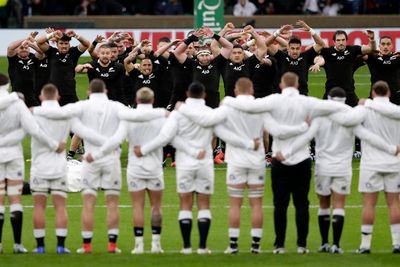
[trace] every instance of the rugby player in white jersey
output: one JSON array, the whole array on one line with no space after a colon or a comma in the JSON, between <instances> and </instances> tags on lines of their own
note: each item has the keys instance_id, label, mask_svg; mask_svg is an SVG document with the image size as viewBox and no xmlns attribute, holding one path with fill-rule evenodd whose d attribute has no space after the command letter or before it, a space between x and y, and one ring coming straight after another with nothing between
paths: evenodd
<instances>
[{"instance_id":1,"label":"rugby player in white jersey","mask_svg":"<svg viewBox=\"0 0 400 267\"><path fill-rule=\"evenodd\" d=\"M277 152L276 158L281 161L293 154L299 149L310 142L314 137L316 142L315 183L315 190L319 199L318 220L322 243L319 252L329 252L337 254L343 253L340 243L344 222L345 214L344 210L346 197L350 194L352 175L352 162L353 140L355 135L364 141L379 149L394 155L398 153L396 145L389 145L380 137L370 132L360 125L364 116L361 114L358 119L354 121L353 125L347 126L339 123L332 118L328 117L321 117L314 119L308 132L300 137L289 147L285 151ZM335 87L330 90L328 94L328 100L345 103L346 92L341 87ZM328 237L331 220L330 209L332 204L332 217L333 243L332 247L329 247ZM358 112L358 109L362 113L362 107L358 107L353 111L349 107L349 112Z\"/></svg>"},{"instance_id":2,"label":"rugby player in white jersey","mask_svg":"<svg viewBox=\"0 0 400 267\"><path fill-rule=\"evenodd\" d=\"M1 234L3 229L5 208L4 203L7 195L10 205L10 219L14 237L14 253L28 253L21 243L23 212L23 208L21 204L21 198L24 176L24 163L21 142L15 140L8 144L4 144L0 145L0 253L3 251L1 243ZM4 143L3 137L15 131L22 129L39 140L49 148L60 153L64 151L65 143L59 143L45 134L40 129L22 100L19 100L16 94L8 94L9 82L7 76L0 74L0 110L0 138Z\"/></svg>"},{"instance_id":3,"label":"rugby player in white jersey","mask_svg":"<svg viewBox=\"0 0 400 267\"><path fill-rule=\"evenodd\" d=\"M184 245L180 253L187 254L192 253L192 247L190 239L192 224L192 209L195 195L197 194L199 237L199 247L197 251L198 254L209 254L210 252L206 243L211 222L210 197L214 190L214 177L212 151L213 125L206 127L202 127L185 117L177 111L173 111L167 120L158 136L152 141L142 146L135 147L135 152L137 156L146 155L152 151L165 145L177 136L181 138L186 145L185 147L194 148L200 150L205 149L205 157L201 156L200 153L189 153L181 147L177 146L176 158L177 184L177 192L179 193L180 201L179 222ZM186 106L191 109L195 109L201 112L206 116L212 109L205 105L205 88L200 82L194 82L189 86L188 93L188 98L185 102ZM258 145L252 140L243 140L232 134L224 140L228 143L233 142L238 146L242 146L252 149ZM218 123L222 119L215 120L214 124Z\"/></svg>"},{"instance_id":4,"label":"rugby player in white jersey","mask_svg":"<svg viewBox=\"0 0 400 267\"><path fill-rule=\"evenodd\" d=\"M104 189L107 208L108 247L107 249L109 253L120 253L121 251L117 246L117 241L119 230L119 210L118 205L121 186L120 150L117 149L91 164L85 161L82 163L82 194L83 198L82 221L82 230L83 246L76 251L79 253L92 253L92 247L91 242L93 237L94 217L94 212L97 196L98 189ZM40 115L50 118L66 118L75 117L79 118L84 125L107 138L112 136L117 129L120 121L118 115L120 111L126 108L121 103L109 100L106 93L105 83L99 79L95 79L90 82L89 89L89 99L65 106L60 109L38 107L33 110L34 114ZM93 143L89 140L85 140L85 145L87 152L92 154L98 150L100 146Z\"/></svg>"},{"instance_id":5,"label":"rugby player in white jersey","mask_svg":"<svg viewBox=\"0 0 400 267\"><path fill-rule=\"evenodd\" d=\"M371 146L366 143L362 143L363 154L360 164L360 174L358 190L363 193L363 204L361 234L361 243L357 253L364 254L369 254L371 251L371 242L375 217L375 208L377 203L378 195L380 191L384 192L389 213L389 217L392 239L393 253L400 253L400 206L399 202L400 182L400 157L377 149ZM396 105L389 102L390 92L388 84L383 81L378 81L372 87L372 96L373 100L367 100L365 104L366 110L365 119L362 125L372 132L380 136L389 143L396 144L400 144L400 108Z\"/></svg>"},{"instance_id":6,"label":"rugby player in white jersey","mask_svg":"<svg viewBox=\"0 0 400 267\"><path fill-rule=\"evenodd\" d=\"M86 161L91 162L100 159L105 155L116 149L126 138L129 142L129 148L127 174L127 179L128 191L130 192L133 208L133 230L135 237L135 246L131 254L140 254L144 253L144 244L143 240L144 230L144 214L145 196L147 191L149 196L151 208L151 220L152 240L151 253L163 253L160 242L160 238L162 227L162 218L161 205L164 183L162 164L162 148L158 148L145 156L138 158L134 153L134 145L144 145L154 139L160 131L165 121L165 114L161 114L160 118L151 118L146 121L146 111L153 110L154 94L152 90L144 86L136 92L136 103L138 103L136 110L139 114L142 110L143 119L139 122L131 122L127 120L122 120L116 132L102 147L97 153L86 155Z\"/></svg>"},{"instance_id":7,"label":"rugby player in white jersey","mask_svg":"<svg viewBox=\"0 0 400 267\"><path fill-rule=\"evenodd\" d=\"M308 147L304 146L295 154L282 162L273 159L272 173L271 173L274 198L274 204L275 246L274 253L278 254L285 253L285 242L287 218L287 210L291 195L293 195L293 199L296 210L297 239L298 253L303 254L310 252L306 249L309 220L309 204L308 197L311 175L311 163L309 157ZM283 75L281 82L282 94L274 94L266 97L253 100L249 103L248 99L236 98L226 98L223 104L248 112L269 112L271 116L275 119L277 123L286 125L303 123L307 118L322 115L327 115L345 108L343 104L332 101L330 102L300 95L298 89L298 77L295 73L288 72ZM264 125L274 138L272 146L274 158L277 151L290 146L295 139L296 135L289 137L280 137L274 136L273 129L277 126L272 123Z\"/></svg>"},{"instance_id":8,"label":"rugby player in white jersey","mask_svg":"<svg viewBox=\"0 0 400 267\"><path fill-rule=\"evenodd\" d=\"M56 251L58 254L71 253L65 246L65 240L67 236L67 227L68 219L66 207L67 189L66 172L67 174L67 164L65 156L57 153L45 146L37 139L33 137L31 143L31 149L32 157L30 179L30 187L32 192L34 204L34 214L33 218L34 226L34 236L37 242L37 246L33 251L34 253L41 254L45 253L45 219L46 205L48 192L51 193L55 210L55 230L57 238L57 244ZM38 124L48 136L61 142L65 142L71 131L77 134L81 137L97 145L102 145L106 139L98 134L94 131L87 128L77 119L56 120L36 115L35 119ZM52 84L47 84L42 89L39 97L43 107L54 108L60 108L58 101L59 99L58 89Z\"/></svg>"}]
</instances>

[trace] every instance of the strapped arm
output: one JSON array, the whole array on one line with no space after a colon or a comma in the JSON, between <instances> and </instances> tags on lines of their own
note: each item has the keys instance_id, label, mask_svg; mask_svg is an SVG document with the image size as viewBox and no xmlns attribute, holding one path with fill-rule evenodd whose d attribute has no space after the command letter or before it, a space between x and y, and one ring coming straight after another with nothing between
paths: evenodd
<instances>
[{"instance_id":1,"label":"strapped arm","mask_svg":"<svg viewBox=\"0 0 400 267\"><path fill-rule=\"evenodd\" d=\"M321 100L314 97L307 97L306 99L307 103L306 103L305 107L309 109L311 118L314 118L320 116L326 116L336 112L342 111L346 111L347 107L345 104L335 101Z\"/></svg>"},{"instance_id":2,"label":"strapped arm","mask_svg":"<svg viewBox=\"0 0 400 267\"><path fill-rule=\"evenodd\" d=\"M255 146L254 140L246 139L244 139L239 136L234 132L227 129L225 125L217 125L214 129L215 134L220 138L224 140L225 142L230 144L235 147L247 149L252 150L256 147Z\"/></svg>"},{"instance_id":3,"label":"strapped arm","mask_svg":"<svg viewBox=\"0 0 400 267\"><path fill-rule=\"evenodd\" d=\"M381 114L382 115L392 119L399 120L400 118L400 107L389 103L382 103L368 99L365 102L364 106Z\"/></svg>"},{"instance_id":4,"label":"strapped arm","mask_svg":"<svg viewBox=\"0 0 400 267\"><path fill-rule=\"evenodd\" d=\"M13 146L18 144L25 138L26 134L26 132L22 129L21 128L10 132L4 136L0 139L0 147L6 147Z\"/></svg>"},{"instance_id":5,"label":"strapped arm","mask_svg":"<svg viewBox=\"0 0 400 267\"><path fill-rule=\"evenodd\" d=\"M309 127L308 128L308 123L304 122L298 125L287 125L279 124L269 113L265 113L264 120L264 128L273 136L281 139L285 139L293 137L303 133L307 131Z\"/></svg>"},{"instance_id":6,"label":"strapped arm","mask_svg":"<svg viewBox=\"0 0 400 267\"><path fill-rule=\"evenodd\" d=\"M163 108L157 108L146 110L141 110L125 108L119 111L118 116L121 120L125 120L131 122L143 122L147 121L161 118L165 117L170 113L167 111Z\"/></svg>"},{"instance_id":7,"label":"strapped arm","mask_svg":"<svg viewBox=\"0 0 400 267\"><path fill-rule=\"evenodd\" d=\"M97 146L100 146L104 144L107 140L105 137L99 134L95 131L85 126L80 120L76 118L72 118L70 121L71 125L71 131L76 134L81 138Z\"/></svg>"},{"instance_id":8,"label":"strapped arm","mask_svg":"<svg viewBox=\"0 0 400 267\"><path fill-rule=\"evenodd\" d=\"M73 117L79 117L84 111L84 106L83 106L85 101L80 101L78 102L66 105L60 108L54 108L38 107L34 107L31 112L35 115L57 120L57 119L62 120L69 119Z\"/></svg>"},{"instance_id":9,"label":"strapped arm","mask_svg":"<svg viewBox=\"0 0 400 267\"><path fill-rule=\"evenodd\" d=\"M211 110L206 114L205 115L203 111L199 111L195 109L191 108L185 104L182 104L179 109L179 113L180 113L197 124L198 124L202 127L211 127L221 122L226 119L227 114L227 110L226 107L221 107Z\"/></svg>"},{"instance_id":10,"label":"strapped arm","mask_svg":"<svg viewBox=\"0 0 400 267\"><path fill-rule=\"evenodd\" d=\"M15 92L14 92L0 98L0 110L5 108L9 106L13 103L18 101L19 99L18 94Z\"/></svg>"},{"instance_id":11,"label":"strapped arm","mask_svg":"<svg viewBox=\"0 0 400 267\"><path fill-rule=\"evenodd\" d=\"M319 119L315 119L311 125L311 126L308 131L296 138L292 145L283 150L282 153L284 157L286 159L297 152L300 149L310 142L314 137L318 131L320 127L320 123Z\"/></svg>"},{"instance_id":12,"label":"strapped arm","mask_svg":"<svg viewBox=\"0 0 400 267\"><path fill-rule=\"evenodd\" d=\"M397 151L397 147L398 146L389 144L383 139L379 136L366 129L366 128L361 125L355 127L353 131L355 135L359 137L362 140L368 143L378 149L386 152L393 155L396 155Z\"/></svg>"},{"instance_id":13,"label":"strapped arm","mask_svg":"<svg viewBox=\"0 0 400 267\"><path fill-rule=\"evenodd\" d=\"M127 136L127 132L128 126L126 121L121 121L117 130L112 137L108 138L106 142L104 142L102 146L98 152L94 152L92 156L94 160L98 159L118 148L119 144L120 146L124 140Z\"/></svg>"},{"instance_id":14,"label":"strapped arm","mask_svg":"<svg viewBox=\"0 0 400 267\"><path fill-rule=\"evenodd\" d=\"M365 111L364 107L360 106L356 106L358 107L352 108L348 107L348 110L346 111L337 112L333 114L329 115L329 118L335 122L345 127L350 127L355 126L363 122L366 114ZM327 100L330 101L332 100Z\"/></svg>"},{"instance_id":15,"label":"strapped arm","mask_svg":"<svg viewBox=\"0 0 400 267\"><path fill-rule=\"evenodd\" d=\"M142 154L145 155L156 149L160 147L162 147L169 143L176 135L178 131L178 120L177 115L179 114L171 114L171 116L167 119L160 132L158 136L150 142L142 146L141 149Z\"/></svg>"},{"instance_id":16,"label":"strapped arm","mask_svg":"<svg viewBox=\"0 0 400 267\"><path fill-rule=\"evenodd\" d=\"M239 110L251 113L261 113L270 111L274 108L276 104L275 98L274 94L269 96L252 100L251 99L251 105L247 99L242 99L230 97L225 97L222 103L224 105L226 105Z\"/></svg>"}]
</instances>

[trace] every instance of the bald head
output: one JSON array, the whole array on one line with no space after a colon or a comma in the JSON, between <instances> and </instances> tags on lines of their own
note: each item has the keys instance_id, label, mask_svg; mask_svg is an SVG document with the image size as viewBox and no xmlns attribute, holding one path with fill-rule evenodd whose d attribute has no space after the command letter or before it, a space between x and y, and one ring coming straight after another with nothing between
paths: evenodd
<instances>
[{"instance_id":1,"label":"bald head","mask_svg":"<svg viewBox=\"0 0 400 267\"><path fill-rule=\"evenodd\" d=\"M253 84L251 80L247 78L242 77L237 80L235 84L235 90L234 88L235 94L236 95L253 95L254 93Z\"/></svg>"},{"instance_id":2,"label":"bald head","mask_svg":"<svg viewBox=\"0 0 400 267\"><path fill-rule=\"evenodd\" d=\"M298 88L298 75L292 72L286 72L286 73L282 75L281 79L281 83L280 85L281 89L288 88L286 87L291 87Z\"/></svg>"}]
</instances>

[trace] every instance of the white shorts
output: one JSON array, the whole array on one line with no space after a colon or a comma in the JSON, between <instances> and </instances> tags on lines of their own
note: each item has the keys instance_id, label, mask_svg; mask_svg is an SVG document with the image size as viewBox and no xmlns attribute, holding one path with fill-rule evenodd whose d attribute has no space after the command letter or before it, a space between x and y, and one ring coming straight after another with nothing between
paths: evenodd
<instances>
[{"instance_id":1,"label":"white shorts","mask_svg":"<svg viewBox=\"0 0 400 267\"><path fill-rule=\"evenodd\" d=\"M358 188L359 192L377 192L382 191L386 192L395 193L400 192L400 172L387 172L389 173L373 171L370 170L360 169L359 184Z\"/></svg>"},{"instance_id":2,"label":"white shorts","mask_svg":"<svg viewBox=\"0 0 400 267\"><path fill-rule=\"evenodd\" d=\"M162 176L161 177L153 178L138 178L128 174L127 175L128 192L133 192L145 190L156 191L160 191L164 189L164 180Z\"/></svg>"},{"instance_id":3,"label":"white shorts","mask_svg":"<svg viewBox=\"0 0 400 267\"><path fill-rule=\"evenodd\" d=\"M262 167L257 169L245 168L233 166L228 164L227 168L226 179L226 183L229 185L245 184L250 185L264 185L265 183L265 167Z\"/></svg>"},{"instance_id":4,"label":"white shorts","mask_svg":"<svg viewBox=\"0 0 400 267\"><path fill-rule=\"evenodd\" d=\"M176 169L177 185L177 193L183 193L196 192L206 194L212 194L214 191L214 170L213 165L205 165L200 168L193 170L183 170L178 168Z\"/></svg>"},{"instance_id":5,"label":"white shorts","mask_svg":"<svg viewBox=\"0 0 400 267\"><path fill-rule=\"evenodd\" d=\"M24 180L24 160L23 158L19 158L7 162L1 163L0 164L0 181L2 181L6 179L11 180Z\"/></svg>"},{"instance_id":6,"label":"white shorts","mask_svg":"<svg viewBox=\"0 0 400 267\"><path fill-rule=\"evenodd\" d=\"M315 176L315 190L317 194L323 196L327 196L331 195L332 190L333 191L339 194L346 195L350 194L351 188L351 183L352 177L350 176L339 176L335 177L327 176Z\"/></svg>"},{"instance_id":7,"label":"white shorts","mask_svg":"<svg viewBox=\"0 0 400 267\"><path fill-rule=\"evenodd\" d=\"M46 179L35 177L31 177L30 182L30 187L33 193L33 194L38 193L46 193L46 194L50 191L58 191L67 193L67 185L66 176L64 176L64 177L56 179Z\"/></svg>"},{"instance_id":8,"label":"white shorts","mask_svg":"<svg viewBox=\"0 0 400 267\"><path fill-rule=\"evenodd\" d=\"M82 190L89 189L96 190L100 189L117 191L121 191L121 168L120 159L119 158L112 160L108 163L102 163L100 164L95 162L89 163L85 161L82 164Z\"/></svg>"}]
</instances>

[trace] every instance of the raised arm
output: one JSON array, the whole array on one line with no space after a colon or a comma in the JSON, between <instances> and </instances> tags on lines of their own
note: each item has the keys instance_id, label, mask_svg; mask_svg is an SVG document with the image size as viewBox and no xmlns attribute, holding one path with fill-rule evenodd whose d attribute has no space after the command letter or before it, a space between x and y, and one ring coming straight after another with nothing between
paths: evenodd
<instances>
[{"instance_id":1,"label":"raised arm","mask_svg":"<svg viewBox=\"0 0 400 267\"><path fill-rule=\"evenodd\" d=\"M291 25L283 25L280 29L276 30L272 35L268 36L265 42L267 46L270 46L275 40L276 39L282 34L284 34L289 31L293 29L293 26ZM270 54L273 55L275 54L277 50L274 50L270 51Z\"/></svg>"},{"instance_id":2,"label":"raised arm","mask_svg":"<svg viewBox=\"0 0 400 267\"><path fill-rule=\"evenodd\" d=\"M216 40L222 47L220 53L224 58L228 59L232 50L233 46L233 44L223 37L219 35L214 33L209 27L204 27L203 30L204 33L208 38L212 38Z\"/></svg>"},{"instance_id":3,"label":"raised arm","mask_svg":"<svg viewBox=\"0 0 400 267\"><path fill-rule=\"evenodd\" d=\"M140 49L139 45L132 50L124 60L124 66L126 73L128 73L132 71L135 67L135 65L136 59L138 55L138 52Z\"/></svg>"},{"instance_id":4,"label":"raised arm","mask_svg":"<svg viewBox=\"0 0 400 267\"><path fill-rule=\"evenodd\" d=\"M8 57L12 57L16 55L17 53L17 48L24 44L28 42L26 39L22 39L15 41L9 44L9 46L7 48L7 55Z\"/></svg>"},{"instance_id":5,"label":"raised arm","mask_svg":"<svg viewBox=\"0 0 400 267\"><path fill-rule=\"evenodd\" d=\"M251 35L254 39L256 41L257 49L255 53L256 57L261 61L264 57L267 52L267 48L266 41L263 36L259 35L250 24L244 28L244 31L250 33Z\"/></svg>"},{"instance_id":6,"label":"raised arm","mask_svg":"<svg viewBox=\"0 0 400 267\"><path fill-rule=\"evenodd\" d=\"M21 128L10 132L3 136L2 137L0 140L0 147L6 147L13 146L18 144L25 138L26 134L26 132L22 129Z\"/></svg>"},{"instance_id":7,"label":"raised arm","mask_svg":"<svg viewBox=\"0 0 400 267\"><path fill-rule=\"evenodd\" d=\"M235 27L234 27L233 23L229 22L227 23L226 23L224 27L218 34L220 36L224 37L230 42L232 41L225 37L225 36L228 32L234 30ZM220 52L219 42L214 38L211 43L210 48L214 56L217 56Z\"/></svg>"},{"instance_id":8,"label":"raised arm","mask_svg":"<svg viewBox=\"0 0 400 267\"><path fill-rule=\"evenodd\" d=\"M89 69L93 69L93 67L90 63L87 63L83 64L78 64L75 68L75 72L78 73L87 73Z\"/></svg>"},{"instance_id":9,"label":"raised arm","mask_svg":"<svg viewBox=\"0 0 400 267\"><path fill-rule=\"evenodd\" d=\"M56 31L52 30L47 30L47 34L39 36L36 37L36 42L39 48L44 52L48 51L50 47L49 43L46 41L53 40L57 40L63 36L63 33L59 30Z\"/></svg>"},{"instance_id":10,"label":"raised arm","mask_svg":"<svg viewBox=\"0 0 400 267\"><path fill-rule=\"evenodd\" d=\"M72 38L75 38L80 44L79 43L78 48L80 52L84 52L89 48L90 44L89 40L88 40L82 36L77 34L72 30L70 30L66 32L66 35Z\"/></svg>"},{"instance_id":11,"label":"raised arm","mask_svg":"<svg viewBox=\"0 0 400 267\"><path fill-rule=\"evenodd\" d=\"M310 33L315 43L313 46L314 50L318 53L320 52L322 48L326 46L326 45L322 38L316 33L314 29L313 29L303 21L301 20L297 20L296 25L297 26L301 28L301 29Z\"/></svg>"},{"instance_id":12,"label":"raised arm","mask_svg":"<svg viewBox=\"0 0 400 267\"><path fill-rule=\"evenodd\" d=\"M199 37L203 35L203 31L202 29L198 29L191 35L185 39L184 40L173 52L175 56L179 63L183 63L186 61L187 57L186 53L185 53L188 46L193 42L198 41Z\"/></svg>"},{"instance_id":13,"label":"raised arm","mask_svg":"<svg viewBox=\"0 0 400 267\"><path fill-rule=\"evenodd\" d=\"M154 57L158 58L159 56L163 56L164 58L168 58L168 54L167 56L163 55L165 54L165 52L169 51L171 47L176 45L182 42L183 41L178 39L171 42L161 47L156 51L153 53Z\"/></svg>"},{"instance_id":14,"label":"raised arm","mask_svg":"<svg viewBox=\"0 0 400 267\"><path fill-rule=\"evenodd\" d=\"M369 44L367 45L362 45L361 47L361 51L363 55L372 53L377 50L376 43L374 36L374 32L370 30L367 30L366 33L369 39Z\"/></svg>"},{"instance_id":15,"label":"raised arm","mask_svg":"<svg viewBox=\"0 0 400 267\"><path fill-rule=\"evenodd\" d=\"M97 60L98 59L98 55L96 49L97 44L102 42L104 39L105 38L101 35L97 35L93 42L92 42L88 48L88 51L90 55L93 60Z\"/></svg>"}]
</instances>

